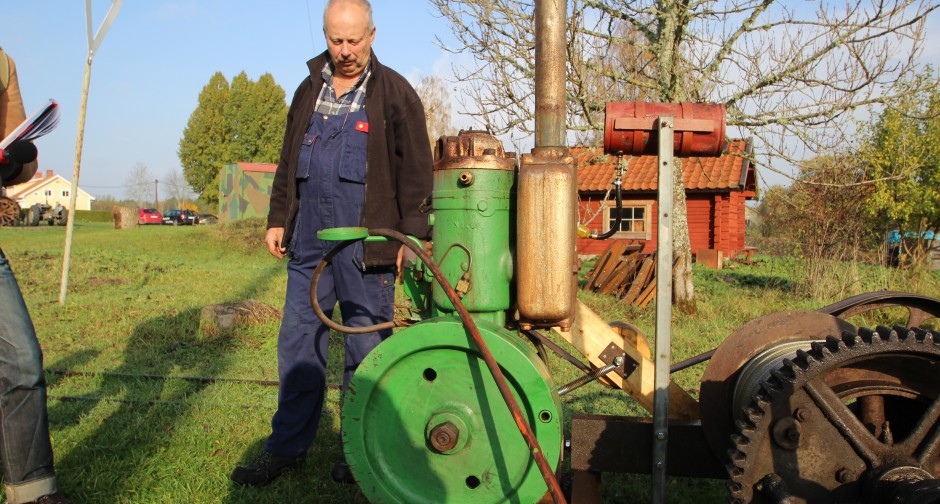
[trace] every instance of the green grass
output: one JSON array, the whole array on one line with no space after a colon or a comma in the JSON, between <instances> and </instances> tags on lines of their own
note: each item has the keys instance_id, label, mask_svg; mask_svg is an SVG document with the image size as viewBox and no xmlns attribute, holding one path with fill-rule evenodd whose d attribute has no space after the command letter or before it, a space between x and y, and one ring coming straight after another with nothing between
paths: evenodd
<instances>
[{"instance_id":1,"label":"green grass","mask_svg":"<svg viewBox=\"0 0 940 504\"><path fill-rule=\"evenodd\" d=\"M58 304L65 227L0 229L0 245L10 259L32 315L43 350L49 385L49 414L61 490L83 503L209 503L366 502L359 489L333 484L328 471L338 456L338 391L330 390L323 424L305 466L264 489L240 488L227 479L233 467L256 456L269 432L270 417L276 406L276 387L247 383L190 381L179 377L211 377L276 380L276 320L214 336L200 332L200 310L208 305L252 299L280 308L286 284L285 264L270 257L262 247L262 232L257 223L188 227L152 226L116 231L108 224L77 222L75 229L67 303ZM760 315L786 309L813 309L858 292L888 288L937 296L940 274L916 274L851 265L833 273L833 292L829 298L810 299L793 294L794 276L800 271L798 263L764 257L764 265L714 271L695 268L698 309L697 315L674 314L673 362L713 349L734 329ZM626 394L592 383L564 398L566 413L645 415ZM651 336L655 325L654 305L640 311L610 298L581 293L581 297L605 319L631 321ZM605 500L618 503L649 502L649 479L642 475L605 475ZM720 502L725 499L722 481L678 479L670 481L670 502ZM696 394L704 364L673 375L683 387ZM340 382L341 338L333 335L329 382ZM556 383L565 383L578 375L571 366L554 357L550 363ZM64 370L87 373L83 375L61 375ZM168 379L145 378L140 375L161 375Z\"/></svg>"}]
</instances>

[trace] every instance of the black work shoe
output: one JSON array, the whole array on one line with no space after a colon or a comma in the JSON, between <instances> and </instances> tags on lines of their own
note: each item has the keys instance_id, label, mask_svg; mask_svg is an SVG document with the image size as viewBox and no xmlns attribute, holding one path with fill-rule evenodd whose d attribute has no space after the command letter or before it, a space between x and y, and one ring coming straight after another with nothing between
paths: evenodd
<instances>
[{"instance_id":1,"label":"black work shoe","mask_svg":"<svg viewBox=\"0 0 940 504\"><path fill-rule=\"evenodd\" d=\"M292 457L285 457L274 455L265 451L247 466L237 466L229 478L237 484L252 486L261 486L268 485L284 472L290 469L298 467L303 463L304 459L303 455Z\"/></svg>"},{"instance_id":2,"label":"black work shoe","mask_svg":"<svg viewBox=\"0 0 940 504\"><path fill-rule=\"evenodd\" d=\"M73 501L57 493L53 493L40 497L34 501L25 504L74 504Z\"/></svg>"},{"instance_id":3,"label":"black work shoe","mask_svg":"<svg viewBox=\"0 0 940 504\"><path fill-rule=\"evenodd\" d=\"M334 464L331 473L331 477L335 482L345 484L356 484L356 481L347 462L344 460L340 460Z\"/></svg>"}]
</instances>

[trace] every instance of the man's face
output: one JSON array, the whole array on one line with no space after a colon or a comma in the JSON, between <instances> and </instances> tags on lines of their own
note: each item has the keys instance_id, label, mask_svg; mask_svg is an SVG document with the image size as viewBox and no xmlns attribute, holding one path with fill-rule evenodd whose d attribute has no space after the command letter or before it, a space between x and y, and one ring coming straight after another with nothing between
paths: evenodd
<instances>
[{"instance_id":1,"label":"man's face","mask_svg":"<svg viewBox=\"0 0 940 504\"><path fill-rule=\"evenodd\" d=\"M375 28L368 27L368 19L364 9L357 4L348 2L339 2L328 10L325 17L324 31L329 52L335 65L335 74L349 78L358 77L364 70L370 58L371 45L375 36Z\"/></svg>"}]
</instances>

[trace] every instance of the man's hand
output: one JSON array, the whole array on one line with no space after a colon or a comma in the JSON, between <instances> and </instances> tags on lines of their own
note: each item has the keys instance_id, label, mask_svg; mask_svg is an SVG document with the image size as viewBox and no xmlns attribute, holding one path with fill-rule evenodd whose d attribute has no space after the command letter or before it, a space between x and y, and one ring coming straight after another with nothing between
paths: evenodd
<instances>
[{"instance_id":1,"label":"man's hand","mask_svg":"<svg viewBox=\"0 0 940 504\"><path fill-rule=\"evenodd\" d=\"M269 253L279 259L286 257L286 247L284 247L282 243L284 231L284 227L272 227L267 230L264 241L268 248Z\"/></svg>"}]
</instances>

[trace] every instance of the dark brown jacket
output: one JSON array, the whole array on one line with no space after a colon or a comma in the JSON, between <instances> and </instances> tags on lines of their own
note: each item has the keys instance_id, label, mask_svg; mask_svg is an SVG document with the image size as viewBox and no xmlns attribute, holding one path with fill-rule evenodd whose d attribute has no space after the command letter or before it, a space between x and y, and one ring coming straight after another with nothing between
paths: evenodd
<instances>
[{"instance_id":1,"label":"dark brown jacket","mask_svg":"<svg viewBox=\"0 0 940 504\"><path fill-rule=\"evenodd\" d=\"M371 78L367 86L366 111L369 127L365 199L360 225L367 228L389 228L427 240L430 233L427 214L422 212L422 203L432 194L432 162L424 111L418 95L406 79L392 69L382 66L373 52ZM289 109L285 136L272 190L267 227L284 227L283 247L290 243L298 208L298 190L296 176L299 148L323 83L321 72L328 56L325 52L307 62L310 74L296 90ZM365 262L367 266L394 265L400 243L366 243Z\"/></svg>"}]
</instances>

